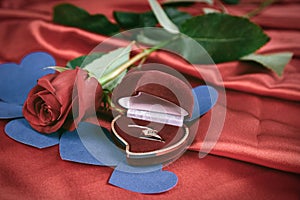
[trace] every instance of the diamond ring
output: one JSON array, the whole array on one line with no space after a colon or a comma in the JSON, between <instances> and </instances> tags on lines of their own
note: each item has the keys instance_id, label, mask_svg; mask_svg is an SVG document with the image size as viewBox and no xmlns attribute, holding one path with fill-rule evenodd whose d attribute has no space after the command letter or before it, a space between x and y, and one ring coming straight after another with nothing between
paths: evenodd
<instances>
[{"instance_id":1,"label":"diamond ring","mask_svg":"<svg viewBox=\"0 0 300 200\"><path fill-rule=\"evenodd\" d=\"M159 134L158 136L158 131L149 127L139 125L135 125L129 124L128 127L133 128L138 128L143 129L140 136L139 137L139 138L149 140L163 142L165 142Z\"/></svg>"}]
</instances>

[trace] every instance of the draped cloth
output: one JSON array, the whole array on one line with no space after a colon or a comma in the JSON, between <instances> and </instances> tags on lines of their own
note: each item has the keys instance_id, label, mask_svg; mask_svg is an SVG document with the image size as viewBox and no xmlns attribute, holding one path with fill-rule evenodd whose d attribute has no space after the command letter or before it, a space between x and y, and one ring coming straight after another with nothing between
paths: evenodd
<instances>
[{"instance_id":1,"label":"draped cloth","mask_svg":"<svg viewBox=\"0 0 300 200\"><path fill-rule=\"evenodd\" d=\"M292 59L287 65L281 78L273 72L256 64L236 61L218 64L217 66L222 76L222 84L205 66L201 70L201 76L194 73L187 63L180 60L169 59L168 55L161 53L154 53L150 59L159 61L173 67L188 77L193 85L201 84L203 75L211 85L218 87L225 84L227 105L217 103L216 107L226 109L226 115L225 122L218 141L208 156L200 159L198 155L203 143L205 128L209 123L210 113L202 117L200 126L196 139L187 152L178 160L164 168L177 174L179 181L178 185L170 191L154 196L159 199L231 199L299 199L300 195L300 122L299 118L300 114L300 3L292 0L285 0L274 4L252 19L256 23L262 26L266 33L272 40L259 50L260 53L270 53L288 51L295 53ZM108 184L107 182L113 169L108 167L101 167L85 165L62 161L59 155L57 146L42 150L38 150L16 142L5 135L4 127L8 120L0 120L0 199L9 199L90 199L148 198L152 196L130 192ZM108 36L99 35L75 28L58 25L52 22L52 7L63 2L68 2L83 8L92 14L103 13L112 21L112 10L142 12L150 9L146 0L132 0L124 1L118 0L102 1L92 0L88 1L76 0L61 1L57 0L0 0L0 63L9 62L19 62L26 54L36 51L45 51L54 56L58 65L64 66L69 60L88 53L101 42L105 40ZM259 1L244 0L238 5L227 6L229 13L241 15L258 6ZM200 13L202 5L198 5L183 9L193 14ZM103 121L104 126L108 126L108 122Z\"/></svg>"}]
</instances>

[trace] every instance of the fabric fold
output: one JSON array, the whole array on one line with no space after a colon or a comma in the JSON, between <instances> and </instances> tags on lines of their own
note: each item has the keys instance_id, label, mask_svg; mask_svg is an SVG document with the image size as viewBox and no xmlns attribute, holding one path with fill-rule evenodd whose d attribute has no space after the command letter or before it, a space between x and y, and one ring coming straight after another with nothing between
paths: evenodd
<instances>
[{"instance_id":1,"label":"fabric fold","mask_svg":"<svg viewBox=\"0 0 300 200\"><path fill-rule=\"evenodd\" d=\"M211 153L283 170L300 173L299 152L299 128L300 74L300 54L299 15L300 5L296 2L289 1L282 4L276 4L267 9L253 20L264 27L272 40L258 51L262 53L269 53L281 51L290 51L294 53L294 58L285 68L283 76L279 77L274 73L256 64L243 62L231 62L218 64L217 68L222 76L222 81L215 75L213 69L209 66L197 65L193 67L185 61L174 55L168 55L164 52L156 52L149 57L148 62L157 62L171 66L186 76L193 86L203 84L204 77L207 83L217 87L224 84L227 91L226 96L228 101L227 105L216 104L218 106L227 106L227 113L223 131L214 149ZM13 1L3 0L0 5L2 6L1 10L0 39L2 47L0 51L0 62L17 62L28 53L35 51L46 51L54 56L58 65L64 66L70 60L82 55L90 53L99 43L105 41L108 37L91 33L75 28L58 25L51 22L53 6L64 1L29 1L27 5L22 1ZM101 4L96 0L87 2L71 0L67 1L81 7L92 13L102 13L112 20L112 10L133 11L137 12L149 10L148 3L137 0L130 0L131 7L124 7L126 3L113 0ZM205 130L209 124L209 114L203 117L196 141L190 148L197 151L202 145L201 141L205 134ZM245 5L229 6L229 10L233 13L243 13L258 5ZM104 46L106 51L122 46L123 41L111 40ZM193 12L196 7L182 9Z\"/></svg>"}]
</instances>

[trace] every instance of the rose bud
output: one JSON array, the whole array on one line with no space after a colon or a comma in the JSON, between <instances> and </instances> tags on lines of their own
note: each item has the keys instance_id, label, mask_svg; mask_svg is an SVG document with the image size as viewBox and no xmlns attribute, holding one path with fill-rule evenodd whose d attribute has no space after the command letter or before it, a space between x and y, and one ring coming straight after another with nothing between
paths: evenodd
<instances>
[{"instance_id":1,"label":"rose bud","mask_svg":"<svg viewBox=\"0 0 300 200\"><path fill-rule=\"evenodd\" d=\"M102 88L96 79L88 76L88 72L79 68L72 70L68 70L58 73L47 75L39 79L37 84L29 93L23 107L23 114L27 121L28 121L32 128L42 133L50 133L58 131L62 127L69 130L74 130L77 123L79 123L82 119L96 110L100 107L102 95Z\"/></svg>"}]
</instances>

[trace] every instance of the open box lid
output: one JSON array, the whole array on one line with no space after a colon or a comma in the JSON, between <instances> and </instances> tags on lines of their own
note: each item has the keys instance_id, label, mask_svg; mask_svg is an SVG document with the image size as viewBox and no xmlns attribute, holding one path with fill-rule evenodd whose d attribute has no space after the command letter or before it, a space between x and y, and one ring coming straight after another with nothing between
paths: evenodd
<instances>
[{"instance_id":1,"label":"open box lid","mask_svg":"<svg viewBox=\"0 0 300 200\"><path fill-rule=\"evenodd\" d=\"M128 73L119 86L115 90L112 99L114 104L120 108L127 110L127 116L132 118L151 121L161 123L177 126L182 126L185 118L191 117L194 105L194 100L191 87L179 78L164 72L156 70L148 70L146 71L136 71Z\"/></svg>"},{"instance_id":2,"label":"open box lid","mask_svg":"<svg viewBox=\"0 0 300 200\"><path fill-rule=\"evenodd\" d=\"M120 98L118 102L123 108L127 109L127 117L137 119L149 121L177 126L182 126L183 124L184 117L188 115L187 111L173 103L159 97L148 94L140 91L137 95L130 97L126 97Z\"/></svg>"}]
</instances>

